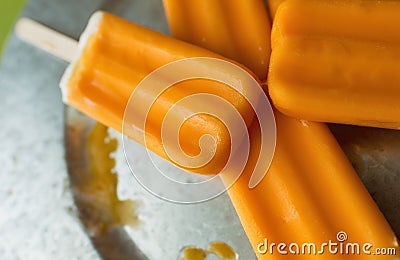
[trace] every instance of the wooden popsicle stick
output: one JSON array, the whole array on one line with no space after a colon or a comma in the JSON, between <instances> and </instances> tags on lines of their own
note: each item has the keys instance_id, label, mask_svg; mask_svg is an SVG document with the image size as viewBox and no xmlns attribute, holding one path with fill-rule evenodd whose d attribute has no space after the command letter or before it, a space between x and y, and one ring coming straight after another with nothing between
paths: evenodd
<instances>
[{"instance_id":1,"label":"wooden popsicle stick","mask_svg":"<svg viewBox=\"0 0 400 260\"><path fill-rule=\"evenodd\" d=\"M23 40L53 55L68 62L72 62L74 58L78 52L78 43L77 41L66 36L39 23L28 18L20 18L17 22L15 28L15 32L18 37Z\"/></svg>"}]
</instances>

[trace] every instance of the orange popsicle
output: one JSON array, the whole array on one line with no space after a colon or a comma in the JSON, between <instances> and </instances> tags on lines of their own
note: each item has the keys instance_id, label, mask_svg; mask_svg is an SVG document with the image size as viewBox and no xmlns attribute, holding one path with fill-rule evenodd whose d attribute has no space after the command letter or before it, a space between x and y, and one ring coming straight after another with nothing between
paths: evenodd
<instances>
[{"instance_id":1,"label":"orange popsicle","mask_svg":"<svg viewBox=\"0 0 400 260\"><path fill-rule=\"evenodd\" d=\"M277 144L275 154L270 169L260 184L253 189L248 189L248 183L260 151L260 128L258 122L254 121L250 129L251 147L249 161L243 174L239 179L228 191L248 237L259 259L291 259L295 257L303 259L321 259L321 255L282 255L275 251L271 253L269 246L273 243L297 243L301 246L305 242L321 245L329 240L337 243L336 236L339 231L346 231L350 241L362 243L369 242L375 246L398 247L398 243L390 227L372 199L326 125L293 119L275 111L277 130ZM248 49L240 49L240 53L228 52L223 46L237 44L228 40L234 36L222 37L219 44L214 45L197 39L219 34L214 28L233 34L237 33L234 26L221 24L221 21L234 19L233 17L213 16L203 11L196 13L195 18L185 15L188 7L180 4L178 0L164 0L170 25L180 28L171 28L171 32L179 32L179 38L239 60L248 65L241 57L249 57L258 46L249 42ZM262 21L266 19L264 9L248 14L246 5L253 6L262 2L257 0L242 2L241 8L236 10L234 20L240 21L255 20ZM207 6L212 10L222 6L228 10L237 8L235 1L202 0L191 4L190 9L195 10ZM326 250L322 259L344 259L346 255L332 255ZM208 25L199 32L195 29L200 20ZM261 37L265 32L252 32ZM368 259L367 255L362 255L359 259ZM227 12L222 15L230 16L233 12ZM259 70L268 69L264 66L260 66ZM269 245L265 244L265 239L269 240ZM347 258L353 258L358 256L351 255ZM370 260L376 256L369 256ZM267 248L268 252L262 252ZM395 256L389 256L390 260ZM173 20L178 19L180 23Z\"/></svg>"},{"instance_id":2,"label":"orange popsicle","mask_svg":"<svg viewBox=\"0 0 400 260\"><path fill-rule=\"evenodd\" d=\"M292 119L277 112L275 116L277 125L277 144L273 161L269 170L261 183L250 191L247 186L252 170L257 159L260 139L259 128L257 124L253 124L250 130L251 142L250 158L246 169L240 178L228 191L240 218L247 235L259 259L343 259L376 259L375 250L379 248L392 248L393 252L399 251L398 242L391 228L350 164L326 125ZM326 247L323 251L323 243L331 242L341 244L337 237L340 232L345 232L348 238L343 243L344 247L349 243L358 243L360 248L360 254L353 253L348 249L349 255L339 253L335 254L330 253ZM301 254L302 243L313 243L321 254ZM278 253L276 246L280 243L284 243L289 256ZM297 255L289 251L290 243L296 243L301 247ZM369 242L372 246L368 251L371 255L363 252L362 246ZM388 255L378 259L399 259L394 255ZM271 249L271 244L275 242L275 248Z\"/></svg>"},{"instance_id":3,"label":"orange popsicle","mask_svg":"<svg viewBox=\"0 0 400 260\"><path fill-rule=\"evenodd\" d=\"M190 1L164 1L164 5L172 34L177 38L206 48L211 50L218 49L218 53L244 64L256 74L258 78L262 81L266 80L268 66L270 54L270 25L263 1L242 1L222 0L214 1L192 0ZM245 14L247 19L240 19Z\"/></svg>"},{"instance_id":4,"label":"orange popsicle","mask_svg":"<svg viewBox=\"0 0 400 260\"><path fill-rule=\"evenodd\" d=\"M387 128L400 129L400 75L399 71L400 43L399 31L400 27L400 1L370 1L348 0L344 1L318 0L286 0L279 8L275 18L272 33L272 52L268 82L270 95L276 107L282 112L293 117L315 121L340 123Z\"/></svg>"},{"instance_id":5,"label":"orange popsicle","mask_svg":"<svg viewBox=\"0 0 400 260\"><path fill-rule=\"evenodd\" d=\"M82 35L80 42L80 55L69 67L63 77L61 84L64 102L74 107L106 125L120 131L122 130L124 111L130 96L138 84L151 72L168 63L185 58L196 57L209 57L227 59L202 48L177 40L134 24L107 13L100 12L92 16L86 31ZM147 148L164 158L168 158L163 146L161 135L161 127L166 114L171 107L181 98L192 94L203 93L212 94L223 98L233 105L243 118L246 125L250 125L254 112L243 96L231 88L224 84L204 79L197 79L182 82L173 86L159 96L154 96L149 92L139 91L140 100L156 100L147 117L145 134ZM229 156L231 145L230 137L227 129L223 123L212 116L204 114L193 114L189 107L177 107L175 117L188 118L182 126L179 133L179 140L183 151L192 156L196 155L200 152L199 139L206 134L212 136L216 142L215 147L206 147L215 152L214 156L206 165L190 170L196 172L216 174L224 167ZM132 139L142 143L142 139L132 131L127 133ZM217 70L213 67L199 66L197 70ZM203 105L219 110L214 103L209 102ZM183 163L183 167L188 164Z\"/></svg>"}]
</instances>

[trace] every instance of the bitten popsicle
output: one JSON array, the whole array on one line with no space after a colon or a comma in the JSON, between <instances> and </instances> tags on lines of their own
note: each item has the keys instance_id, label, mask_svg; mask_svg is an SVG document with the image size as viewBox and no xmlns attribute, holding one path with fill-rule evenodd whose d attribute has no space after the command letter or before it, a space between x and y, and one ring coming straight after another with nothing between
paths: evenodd
<instances>
[{"instance_id":1,"label":"bitten popsicle","mask_svg":"<svg viewBox=\"0 0 400 260\"><path fill-rule=\"evenodd\" d=\"M400 129L400 15L400 1L374 1L342 0L338 1L324 0L286 0L280 6L275 17L272 32L272 51L268 81L270 95L275 106L283 113L296 118L322 122L329 122L385 128Z\"/></svg>"}]
</instances>

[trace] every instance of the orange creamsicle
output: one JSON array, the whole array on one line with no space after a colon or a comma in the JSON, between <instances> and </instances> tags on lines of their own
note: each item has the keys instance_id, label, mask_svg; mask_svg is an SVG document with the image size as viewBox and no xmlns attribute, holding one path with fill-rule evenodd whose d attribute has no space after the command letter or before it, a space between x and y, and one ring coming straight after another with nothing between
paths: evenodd
<instances>
[{"instance_id":1,"label":"orange creamsicle","mask_svg":"<svg viewBox=\"0 0 400 260\"><path fill-rule=\"evenodd\" d=\"M270 53L270 23L267 16L263 1L243 1L221 0L216 1L193 0L189 1L163 1L171 31L174 37L210 49L218 49L220 54L244 64L255 73L258 78L262 81L266 79ZM244 14L248 17L245 19L237 19ZM258 19L253 19L256 15Z\"/></svg>"},{"instance_id":2,"label":"orange creamsicle","mask_svg":"<svg viewBox=\"0 0 400 260\"><path fill-rule=\"evenodd\" d=\"M277 144L273 161L270 168L262 181L253 189L249 191L247 184L251 176L252 170L258 157L260 138L259 126L254 123L250 129L251 145L249 161L241 177L228 191L240 218L247 235L259 259L378 259L373 254L377 248L393 248L397 255L380 256L379 259L397 259L400 250L398 242L391 228L352 167L350 163L326 125L319 123L313 123L292 119L277 112L275 115L277 127ZM346 249L347 243L358 243L360 247L360 256L350 249L348 255L339 253L332 254L327 247L323 248L324 243L329 243L329 239L334 243L338 243L338 251L341 242ZM303 243L315 243L315 252L312 248L309 254L301 254ZM285 243L287 255L278 253L277 248L278 243ZM374 246L363 252L362 246L368 243ZM299 252L295 247L289 248L291 242L299 245Z\"/></svg>"},{"instance_id":3,"label":"orange creamsicle","mask_svg":"<svg viewBox=\"0 0 400 260\"><path fill-rule=\"evenodd\" d=\"M280 6L275 17L272 33L272 52L268 82L270 95L275 106L282 112L292 117L321 122L330 122L388 128L400 129L400 35L400 1L318 0L286 0Z\"/></svg>"},{"instance_id":4,"label":"orange creamsicle","mask_svg":"<svg viewBox=\"0 0 400 260\"><path fill-rule=\"evenodd\" d=\"M392 230L366 189L333 136L325 124L308 122L290 118L275 110L277 129L277 146L271 166L263 180L253 190L247 187L260 150L260 128L258 122L254 121L250 128L251 151L248 163L241 177L228 191L248 237L259 259L372 259L376 256L334 255L329 253L327 249L322 255L301 254L302 243L314 243L320 252L322 244L330 240L334 243L338 243L337 236L340 231L346 232L349 242L370 243L377 247L398 247L398 243ZM257 44L249 44L247 49L240 49L240 54L235 52L227 53L223 46L237 44L233 42L224 42L214 45L200 40L196 42L192 40L219 33L213 28L221 28L221 21L233 19L229 17L212 16L204 12L197 13L195 19L185 15L186 5L178 5L179 0L164 0L168 18L174 20L174 15L186 18L179 23L169 21L170 25L180 28L171 28L172 32L187 32L178 34L178 38L200 45L218 53L223 53L231 58L244 57L251 54L254 48L258 48ZM246 5L254 6L258 0L242 1L242 9L236 10L234 18L240 21L252 19L262 21L266 19L264 11L248 14ZM204 4L212 9L223 5L228 11L238 7L232 1L204 0L199 3L199 11ZM283 251L289 252L288 246L292 243L299 243L300 253L287 255L278 253L276 246L280 243L287 243ZM194 26L199 20L209 25L199 33ZM235 34L235 27L230 25L229 30L225 26L222 30ZM256 32L261 38L265 32ZM275 243L275 247L270 251L271 243ZM193 4L190 8L196 10L197 5ZM268 69L261 65L259 70ZM386 259L396 259L392 255ZM230 17L231 13L225 13L225 15ZM231 37L224 37L225 41Z\"/></svg>"},{"instance_id":5,"label":"orange creamsicle","mask_svg":"<svg viewBox=\"0 0 400 260\"><path fill-rule=\"evenodd\" d=\"M124 111L131 95L137 85L151 72L168 63L185 58L196 57L207 57L227 59L210 51L166 36L104 12L99 12L93 15L86 30L82 35L79 43L80 51L79 56L69 67L62 78L61 85L64 101L68 104L108 126L120 131L122 131ZM142 91L138 94L142 100L154 99L155 103L147 116L145 136L147 148L164 158L168 158L165 152L161 137L161 125L166 114L176 101L191 94L202 93L212 94L224 98L238 110L248 127L252 120L254 113L250 106L243 96L228 86L224 84L204 79L197 79L182 82L173 86L157 97L149 96L151 94ZM205 165L191 170L195 172L215 174L223 168L229 155L231 146L229 134L224 124L212 116L204 114L196 114L184 122L179 133L179 140L183 151L190 155L194 156L200 152L199 143L200 137L206 134L211 136L216 140L214 157ZM193 115L187 106L173 110L181 112L175 117ZM141 142L136 135L127 136L135 140ZM202 67L197 69L214 70L217 68L207 68ZM212 103L204 105L213 107Z\"/></svg>"}]
</instances>

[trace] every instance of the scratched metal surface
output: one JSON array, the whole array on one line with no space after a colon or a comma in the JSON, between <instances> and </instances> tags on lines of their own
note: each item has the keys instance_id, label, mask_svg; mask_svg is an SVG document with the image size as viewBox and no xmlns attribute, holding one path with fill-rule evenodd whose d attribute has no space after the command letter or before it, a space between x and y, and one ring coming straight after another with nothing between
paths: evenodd
<instances>
[{"instance_id":1,"label":"scratched metal surface","mask_svg":"<svg viewBox=\"0 0 400 260\"><path fill-rule=\"evenodd\" d=\"M164 203L152 197L138 186L119 160L120 180L119 195L124 198L141 199L144 205L140 214L146 220L141 228L128 228L118 227L101 236L92 236L81 222L79 197L74 197L69 188L69 181L73 187L81 168L86 163L82 156L86 136L93 123L90 119L62 105L58 84L66 63L20 41L13 34L5 50L0 72L0 122L2 122L0 164L2 168L0 176L0 259L156 259L161 254L166 259L176 259L179 247L190 244L204 247L213 240L222 239L232 245L243 259L255 259L254 255L227 197L222 197L202 206L183 207ZM400 236L400 131L332 125L331 128L368 189L398 236ZM76 39L82 31L90 14L97 9L107 10L156 30L167 33L167 26L159 0L142 1L138 0L68 0L30 0L23 14Z\"/></svg>"}]
</instances>

